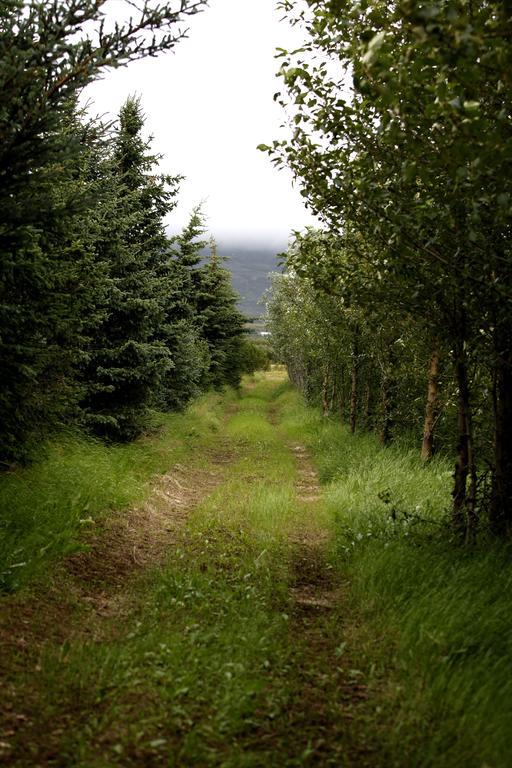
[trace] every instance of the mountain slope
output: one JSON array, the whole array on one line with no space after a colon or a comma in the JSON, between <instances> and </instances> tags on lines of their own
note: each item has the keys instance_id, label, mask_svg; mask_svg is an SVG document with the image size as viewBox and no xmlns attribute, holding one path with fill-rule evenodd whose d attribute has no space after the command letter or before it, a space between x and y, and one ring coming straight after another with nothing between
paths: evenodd
<instances>
[{"instance_id":1,"label":"mountain slope","mask_svg":"<svg viewBox=\"0 0 512 768\"><path fill-rule=\"evenodd\" d=\"M270 286L269 273L280 270L279 262L276 249L269 246L256 244L252 245L242 245L234 243L221 242L218 247L221 255L227 258L225 266L232 274L233 287L241 295L240 308L243 313L251 317L257 317L264 314L264 306L260 303L264 293Z\"/></svg>"}]
</instances>

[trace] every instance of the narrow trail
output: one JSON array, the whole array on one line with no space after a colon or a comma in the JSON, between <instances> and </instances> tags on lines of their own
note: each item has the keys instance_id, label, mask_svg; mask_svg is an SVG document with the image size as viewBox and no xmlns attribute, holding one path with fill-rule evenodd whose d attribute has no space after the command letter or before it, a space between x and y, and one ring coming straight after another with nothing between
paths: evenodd
<instances>
[{"instance_id":1,"label":"narrow trail","mask_svg":"<svg viewBox=\"0 0 512 768\"><path fill-rule=\"evenodd\" d=\"M300 738L304 745L303 765L340 766L375 766L373 750L367 745L361 744L357 734L352 733L352 720L359 704L366 699L366 688L347 669L348 660L345 655L342 666L341 656L345 653L346 644L342 639L346 596L349 585L340 578L328 561L330 535L324 524L318 521L318 505L321 501L321 491L318 475L306 448L301 445L292 445L291 449L297 461L297 478L295 484L298 501L309 511L302 525L291 533L292 555L292 576L290 590L293 608L293 634L301 638L308 652L300 658L301 669L295 673L301 681L300 697L296 700L292 726L300 733Z\"/></svg>"},{"instance_id":2,"label":"narrow trail","mask_svg":"<svg viewBox=\"0 0 512 768\"><path fill-rule=\"evenodd\" d=\"M65 648L74 643L88 641L99 643L117 636L120 628L129 615L133 598L130 586L148 570L156 567L168 558L169 550L174 547L191 511L222 482L225 467L233 460L233 454L222 443L208 452L209 469L192 468L177 464L153 482L147 501L142 506L113 513L84 536L83 551L71 555L58 564L50 580L34 586L29 592L2 599L0 621L0 765L11 766L16 758L12 751L13 739L19 742L22 755L27 745L43 740L45 745L33 764L28 757L22 757L20 765L52 765L63 727L61 722L56 722L52 730L41 733L42 717L38 710L40 692L32 684L20 686L14 674L40 673L42 659L50 646Z\"/></svg>"},{"instance_id":3,"label":"narrow trail","mask_svg":"<svg viewBox=\"0 0 512 768\"><path fill-rule=\"evenodd\" d=\"M236 407L228 406L222 430L190 465L177 464L154 482L147 502L139 508L116 513L86 536L87 548L56 565L52 579L3 601L0 622L2 700L0 704L0 765L108 768L115 766L225 766L229 768L308 766L374 766L379 764L353 724L368 694L357 670L350 669L344 637L347 585L329 562L330 529L323 514L320 484L308 449L281 429L282 413L274 394L281 382L269 380L248 386Z\"/></svg>"},{"instance_id":4,"label":"narrow trail","mask_svg":"<svg viewBox=\"0 0 512 768\"><path fill-rule=\"evenodd\" d=\"M339 589L335 588L332 575L325 562L325 550L329 541L329 535L325 528L317 523L315 517L315 505L320 500L321 492L317 474L305 447L300 445L294 445L291 449L296 457L297 465L297 478L295 484L297 499L302 505L307 505L310 509L310 514L301 526L292 531L289 539L293 545L293 567L294 577L290 595L299 609L330 609L339 597Z\"/></svg>"}]
</instances>

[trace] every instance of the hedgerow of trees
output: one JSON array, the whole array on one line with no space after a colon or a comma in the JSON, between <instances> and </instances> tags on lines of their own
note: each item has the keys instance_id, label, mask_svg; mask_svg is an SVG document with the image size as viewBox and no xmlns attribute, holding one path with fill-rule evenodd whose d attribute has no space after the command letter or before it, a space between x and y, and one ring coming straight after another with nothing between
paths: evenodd
<instances>
[{"instance_id":1,"label":"hedgerow of trees","mask_svg":"<svg viewBox=\"0 0 512 768\"><path fill-rule=\"evenodd\" d=\"M54 0L50 3L9 0L1 4L0 37L0 344L0 461L5 465L29 458L35 446L54 426L76 424L110 440L131 440L145 429L151 409L170 410L183 407L194 395L210 386L237 385L248 361L242 336L244 318L239 314L227 271L221 267L214 248L210 260L202 256L206 245L202 215L197 209L182 234L170 240L165 231L165 219L175 206L180 178L159 174L158 161L144 132L144 116L138 98L129 98L122 108L115 128L86 116L77 105L81 90L106 69L171 49L185 34L179 23L205 6L205 1L124 3L116 11L129 14L128 21L107 25L104 0Z\"/></svg>"},{"instance_id":2,"label":"hedgerow of trees","mask_svg":"<svg viewBox=\"0 0 512 768\"><path fill-rule=\"evenodd\" d=\"M479 522L503 537L512 529L512 259L511 236L512 194L512 5L508 2L457 0L385 2L381 0L285 0L279 4L290 21L304 30L304 44L299 51L280 51L282 92L276 96L290 114L291 138L264 147L276 164L289 166L300 181L306 201L326 227L297 239L287 256L291 274L281 279L272 309L274 337L291 332L298 357L278 339L293 376L303 388L323 391L326 404L342 401L349 410L352 429L360 422L379 428L384 443L402 430L419 432L420 420L424 422L422 455L427 459L435 446L435 427L440 442L456 451L453 493L453 523L462 536L472 539ZM294 302L304 303L317 330L309 332ZM420 390L426 404L421 419Z\"/></svg>"}]
</instances>

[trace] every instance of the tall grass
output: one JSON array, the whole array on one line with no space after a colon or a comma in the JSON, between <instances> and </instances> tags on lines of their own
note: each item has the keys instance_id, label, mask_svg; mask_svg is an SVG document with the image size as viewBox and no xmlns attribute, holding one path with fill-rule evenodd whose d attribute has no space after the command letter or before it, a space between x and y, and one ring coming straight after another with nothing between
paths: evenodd
<instances>
[{"instance_id":1,"label":"tall grass","mask_svg":"<svg viewBox=\"0 0 512 768\"><path fill-rule=\"evenodd\" d=\"M334 521L333 564L351 582L351 604L360 622L353 632L352 662L365 668L369 694L370 723L381 731L385 764L418 768L483 768L508 768L512 763L512 564L511 548L483 541L471 548L460 548L446 525L450 499L452 465L442 456L423 467L416 452L396 445L383 449L370 434L351 435L348 429L305 407L293 392L284 390L280 397L285 428L292 437L303 436L313 453L324 487L324 500Z\"/></svg>"},{"instance_id":2,"label":"tall grass","mask_svg":"<svg viewBox=\"0 0 512 768\"><path fill-rule=\"evenodd\" d=\"M144 765L195 766L225 766L229 768L271 765L301 765L300 755L294 760L296 736L289 727L288 706L302 684L301 678L290 673L300 652L301 638L290 638L288 582L290 578L288 530L303 514L293 491L296 463L275 429L270 429L266 413L271 390L263 383L254 396L239 402L240 413L231 414L222 431L231 435L224 447L233 454L222 483L190 513L189 519L166 563L150 571L131 587L130 611L123 615L122 627L102 642L77 638L65 649L49 646L41 658L38 678L28 684L38 686L40 728L50 732L63 713L74 712L73 727L62 728L55 750L62 765L91 767ZM15 737L16 754L25 758L29 751L26 738Z\"/></svg>"},{"instance_id":3,"label":"tall grass","mask_svg":"<svg viewBox=\"0 0 512 768\"><path fill-rule=\"evenodd\" d=\"M353 595L365 621L369 621L377 637L384 639L380 647L373 644L370 652L374 662L380 663L382 675L388 675L390 658L394 667L390 678L384 680L384 697L393 713L388 736L390 747L402 765L414 759L417 766L478 767L486 765L504 768L510 765L512 724L512 634L510 624L512 584L510 553L495 546L492 550L458 551L438 540L414 545L408 541L396 540L384 548L375 541L361 548L350 564Z\"/></svg>"},{"instance_id":4,"label":"tall grass","mask_svg":"<svg viewBox=\"0 0 512 768\"><path fill-rule=\"evenodd\" d=\"M185 414L155 415L155 433L127 445L107 445L82 435L62 435L41 450L41 457L29 468L0 475L0 591L14 591L44 570L49 560L68 554L80 547L80 533L109 510L122 508L142 502L147 491L149 479L156 474L166 472L172 464L192 454L198 445L209 440L218 428L222 411L236 395L229 393L222 397L212 394L198 400Z\"/></svg>"}]
</instances>

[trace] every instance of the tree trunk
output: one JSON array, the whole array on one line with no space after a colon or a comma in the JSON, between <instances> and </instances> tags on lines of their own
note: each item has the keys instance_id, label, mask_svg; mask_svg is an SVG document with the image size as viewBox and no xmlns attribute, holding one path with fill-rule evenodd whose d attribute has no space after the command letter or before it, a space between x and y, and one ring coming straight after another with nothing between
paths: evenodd
<instances>
[{"instance_id":1,"label":"tree trunk","mask_svg":"<svg viewBox=\"0 0 512 768\"><path fill-rule=\"evenodd\" d=\"M388 445L391 441L393 421L392 416L392 381L390 376L387 373L383 375L381 386L381 415L382 419L381 423L380 438L381 444L384 446Z\"/></svg>"},{"instance_id":2,"label":"tree trunk","mask_svg":"<svg viewBox=\"0 0 512 768\"><path fill-rule=\"evenodd\" d=\"M498 536L504 536L512 532L512 350L509 349L511 337L506 334L502 334L502 328L500 333L501 339L496 339L496 355L494 375L494 460L490 517L491 528Z\"/></svg>"},{"instance_id":3,"label":"tree trunk","mask_svg":"<svg viewBox=\"0 0 512 768\"><path fill-rule=\"evenodd\" d=\"M433 348L428 367L428 379L427 396L421 454L421 459L426 462L432 458L434 447L434 430L438 407L439 371L439 363L440 357L439 342L436 338L433 344Z\"/></svg>"},{"instance_id":4,"label":"tree trunk","mask_svg":"<svg viewBox=\"0 0 512 768\"><path fill-rule=\"evenodd\" d=\"M304 380L303 391L305 398L308 403L311 403L312 399L312 389L311 385L312 377L312 364L307 360L304 370ZM315 394L313 391L313 395Z\"/></svg>"},{"instance_id":5,"label":"tree trunk","mask_svg":"<svg viewBox=\"0 0 512 768\"><path fill-rule=\"evenodd\" d=\"M364 417L365 427L367 430L371 430L372 414L372 395L370 383L367 383L365 388L364 411Z\"/></svg>"},{"instance_id":6,"label":"tree trunk","mask_svg":"<svg viewBox=\"0 0 512 768\"><path fill-rule=\"evenodd\" d=\"M291 382L298 390L302 392L302 378L298 369L292 363L288 363L286 367L287 367L288 376Z\"/></svg>"},{"instance_id":7,"label":"tree trunk","mask_svg":"<svg viewBox=\"0 0 512 768\"><path fill-rule=\"evenodd\" d=\"M391 442L394 419L393 415L395 407L396 387L396 373L395 369L394 338L390 341L384 339L385 347L383 353L383 357L384 361L381 384L381 417L380 440L382 445L385 446Z\"/></svg>"},{"instance_id":8,"label":"tree trunk","mask_svg":"<svg viewBox=\"0 0 512 768\"><path fill-rule=\"evenodd\" d=\"M329 402L328 398L329 380L329 374L327 369L324 374L322 385L322 413L325 418L329 413Z\"/></svg>"},{"instance_id":9,"label":"tree trunk","mask_svg":"<svg viewBox=\"0 0 512 768\"><path fill-rule=\"evenodd\" d=\"M357 365L354 361L352 364L351 377L351 387L350 410L350 432L355 434L357 422L357 413L358 399L357 395L358 379L358 374Z\"/></svg>"},{"instance_id":10,"label":"tree trunk","mask_svg":"<svg viewBox=\"0 0 512 768\"><path fill-rule=\"evenodd\" d=\"M472 430L472 420L467 363L467 356L464 343L455 352L455 371L458 390L458 436L457 459L454 473L453 504L452 516L455 529L461 537L468 541L474 537L476 526L476 487L477 483Z\"/></svg>"},{"instance_id":11,"label":"tree trunk","mask_svg":"<svg viewBox=\"0 0 512 768\"><path fill-rule=\"evenodd\" d=\"M343 369L341 372L339 386L339 405L338 403L340 417L340 421L344 423L345 411L345 377Z\"/></svg>"},{"instance_id":12,"label":"tree trunk","mask_svg":"<svg viewBox=\"0 0 512 768\"><path fill-rule=\"evenodd\" d=\"M337 382L336 375L333 375L329 404L329 411L331 414L335 411L337 396Z\"/></svg>"},{"instance_id":13,"label":"tree trunk","mask_svg":"<svg viewBox=\"0 0 512 768\"><path fill-rule=\"evenodd\" d=\"M353 340L351 358L351 385L350 408L350 428L352 434L356 431L358 400L359 358L359 330L356 326L353 333Z\"/></svg>"}]
</instances>

